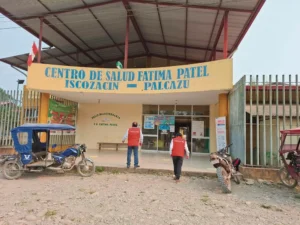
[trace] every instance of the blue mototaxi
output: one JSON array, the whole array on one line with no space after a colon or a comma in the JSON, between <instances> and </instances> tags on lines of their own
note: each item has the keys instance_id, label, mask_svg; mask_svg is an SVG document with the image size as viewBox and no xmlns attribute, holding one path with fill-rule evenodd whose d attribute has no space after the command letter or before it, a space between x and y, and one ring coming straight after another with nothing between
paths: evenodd
<instances>
[{"instance_id":1,"label":"blue mototaxi","mask_svg":"<svg viewBox=\"0 0 300 225\"><path fill-rule=\"evenodd\" d=\"M62 131L62 141L64 131L75 131L75 127L65 124L24 124L11 130L12 137L17 154L3 157L2 158L1 162L4 163L3 170L4 176L8 179L16 179L20 177L24 171L33 172L41 172L47 169L62 172L72 170L75 165L77 166L77 170L80 175L85 177L90 176L95 173L95 167L94 162L90 159L85 157L85 153L87 148L85 144L76 144L63 151L57 152L49 151L50 131ZM81 156L81 161L76 165L76 159ZM41 142L42 135L46 140L46 142ZM56 144L52 145L52 150L56 148Z\"/></svg>"}]
</instances>

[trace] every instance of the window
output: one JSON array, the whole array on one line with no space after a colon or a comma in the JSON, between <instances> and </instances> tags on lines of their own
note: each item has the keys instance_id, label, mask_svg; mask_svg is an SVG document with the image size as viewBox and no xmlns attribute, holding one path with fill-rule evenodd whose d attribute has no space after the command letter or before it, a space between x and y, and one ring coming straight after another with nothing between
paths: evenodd
<instances>
[{"instance_id":1,"label":"window","mask_svg":"<svg viewBox=\"0 0 300 225\"><path fill-rule=\"evenodd\" d=\"M175 113L175 105L160 105L159 108L159 114L162 115L174 115Z\"/></svg>"},{"instance_id":2,"label":"window","mask_svg":"<svg viewBox=\"0 0 300 225\"><path fill-rule=\"evenodd\" d=\"M28 142L28 133L26 132L21 132L17 134L19 144L22 145L26 145Z\"/></svg>"},{"instance_id":3,"label":"window","mask_svg":"<svg viewBox=\"0 0 300 225\"><path fill-rule=\"evenodd\" d=\"M158 105L143 105L143 114L153 114L157 115L158 113Z\"/></svg>"},{"instance_id":4,"label":"window","mask_svg":"<svg viewBox=\"0 0 300 225\"><path fill-rule=\"evenodd\" d=\"M203 115L202 116L204 115L209 116L210 110L209 111L209 106L195 105L193 107L193 115L201 115L199 116Z\"/></svg>"},{"instance_id":5,"label":"window","mask_svg":"<svg viewBox=\"0 0 300 225\"><path fill-rule=\"evenodd\" d=\"M192 113L192 109L191 105L177 105L176 108L176 115L182 115L186 116L187 115L191 115Z\"/></svg>"}]
</instances>

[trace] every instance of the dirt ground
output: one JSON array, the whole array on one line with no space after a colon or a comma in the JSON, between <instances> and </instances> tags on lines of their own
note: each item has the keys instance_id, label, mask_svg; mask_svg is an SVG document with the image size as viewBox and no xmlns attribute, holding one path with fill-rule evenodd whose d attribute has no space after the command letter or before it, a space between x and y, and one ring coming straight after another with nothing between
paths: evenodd
<instances>
[{"instance_id":1,"label":"dirt ground","mask_svg":"<svg viewBox=\"0 0 300 225\"><path fill-rule=\"evenodd\" d=\"M171 177L153 175L109 173L104 172L85 179L72 173L62 175L50 173L34 174L25 174L18 180L9 181L0 176L1 199L0 204L0 225L37 224L41 225L45 224L97 224L160 225L164 224L197 225L232 225L236 224L261 225L297 224L300 217L300 199L295 198L294 192L285 188L273 185L259 184L248 185L244 183L239 185L233 184L233 194L222 194L216 179L206 179L182 177L181 183L175 184Z\"/></svg>"}]
</instances>

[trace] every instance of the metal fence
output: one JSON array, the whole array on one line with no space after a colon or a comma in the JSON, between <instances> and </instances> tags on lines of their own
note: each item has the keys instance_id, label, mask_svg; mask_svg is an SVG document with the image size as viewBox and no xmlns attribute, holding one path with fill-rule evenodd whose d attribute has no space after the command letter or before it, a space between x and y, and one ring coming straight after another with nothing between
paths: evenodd
<instances>
[{"instance_id":1,"label":"metal fence","mask_svg":"<svg viewBox=\"0 0 300 225\"><path fill-rule=\"evenodd\" d=\"M281 165L278 151L280 146L280 130L294 128L300 126L299 115L299 93L300 89L298 75L290 75L274 76L258 75L256 76L248 76L245 84L246 98L245 97L246 131L246 147L245 151L246 155L244 163L253 166L258 166L277 167ZM296 141L298 137L291 137L287 142L287 144L291 144Z\"/></svg>"},{"instance_id":2,"label":"metal fence","mask_svg":"<svg viewBox=\"0 0 300 225\"><path fill-rule=\"evenodd\" d=\"M40 102L40 93L35 91L24 89L24 91L7 91L0 88L0 147L8 147L13 146L12 136L11 138L10 130L15 127L25 123L37 123L38 121ZM75 143L75 134L70 135L64 135L64 138L60 135L51 135L50 140L50 144L69 145ZM55 97L54 95L49 97L65 105L76 105L77 109L77 103L67 100Z\"/></svg>"}]
</instances>

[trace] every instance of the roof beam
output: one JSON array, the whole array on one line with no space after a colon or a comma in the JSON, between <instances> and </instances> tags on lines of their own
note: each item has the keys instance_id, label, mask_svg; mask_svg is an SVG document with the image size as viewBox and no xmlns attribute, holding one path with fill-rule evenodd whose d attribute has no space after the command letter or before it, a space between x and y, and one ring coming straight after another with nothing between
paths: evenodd
<instances>
[{"instance_id":1,"label":"roof beam","mask_svg":"<svg viewBox=\"0 0 300 225\"><path fill-rule=\"evenodd\" d=\"M135 29L139 37L140 41L141 41L146 52L146 54L149 54L149 50L146 44L139 27L137 23L128 0L122 0L122 2L127 12L127 14L130 18L131 22Z\"/></svg>"},{"instance_id":2,"label":"roof beam","mask_svg":"<svg viewBox=\"0 0 300 225\"><path fill-rule=\"evenodd\" d=\"M43 54L46 54L50 56L49 58L53 58L60 62L64 65L68 66L69 64L66 63L60 59L55 56L54 56L51 54L47 52L43 52ZM42 60L45 60L45 56L44 59L42 56Z\"/></svg>"},{"instance_id":3,"label":"roof beam","mask_svg":"<svg viewBox=\"0 0 300 225\"><path fill-rule=\"evenodd\" d=\"M245 36L252 24L256 17L266 1L267 0L260 0L257 4L254 11L250 17L249 18L245 25L236 41L233 46L231 52L234 52L237 48Z\"/></svg>"},{"instance_id":4,"label":"roof beam","mask_svg":"<svg viewBox=\"0 0 300 225\"><path fill-rule=\"evenodd\" d=\"M162 55L158 54L152 54L151 52L150 56L161 58L166 59L177 61L180 61L188 63L200 63L204 61L195 60L191 59L187 59L179 57L167 56Z\"/></svg>"},{"instance_id":5,"label":"roof beam","mask_svg":"<svg viewBox=\"0 0 300 225\"><path fill-rule=\"evenodd\" d=\"M111 62L115 61L124 60L124 56L116 58L103 61L102 64ZM144 53L140 54L134 55L131 56L128 56L128 59L143 57L144 57L148 56ZM84 66L95 66L95 64L87 64Z\"/></svg>"},{"instance_id":6,"label":"roof beam","mask_svg":"<svg viewBox=\"0 0 300 225\"><path fill-rule=\"evenodd\" d=\"M186 12L185 21L185 46L187 46L187 35L188 31L187 33L188 23L188 9L186 6L185 14ZM185 60L187 57L187 48L183 49L185 50ZM186 0L186 5L188 5L188 0Z\"/></svg>"},{"instance_id":7,"label":"roof beam","mask_svg":"<svg viewBox=\"0 0 300 225\"><path fill-rule=\"evenodd\" d=\"M47 25L53 30L66 40L75 47L81 51L81 52L95 63L99 63L96 60L89 55L79 46L75 43L68 37L58 29L46 19L44 19L44 23ZM75 60L76 62L76 59Z\"/></svg>"},{"instance_id":8,"label":"roof beam","mask_svg":"<svg viewBox=\"0 0 300 225\"><path fill-rule=\"evenodd\" d=\"M70 28L58 17L55 15L54 17L64 25L72 34L76 37L85 45L90 49L91 49L89 45L83 40ZM52 11L42 2L40 1L42 0L38 0L38 1L44 8L50 12ZM74 43L73 45L78 49L80 49L82 51L84 50L79 48L78 44L77 46L74 45L75 43L70 40L72 39L70 39L67 41L71 44ZM86 55L88 58L95 62L97 62L94 58L88 55ZM103 61L103 58L95 52L93 51L99 58ZM48 24L47 25L51 24L52 25L47 19ZM46 24L46 19L45 22ZM51 28L53 29L52 26Z\"/></svg>"},{"instance_id":9,"label":"roof beam","mask_svg":"<svg viewBox=\"0 0 300 225\"><path fill-rule=\"evenodd\" d=\"M215 49L210 49L201 47L191 46L187 46L175 44L170 44L166 43L166 44L164 43L152 41L147 41L146 39L146 43L160 45L164 45L172 47L186 48L191 49L197 50L210 51L223 52L223 50Z\"/></svg>"},{"instance_id":10,"label":"roof beam","mask_svg":"<svg viewBox=\"0 0 300 225\"><path fill-rule=\"evenodd\" d=\"M14 63L12 63L4 59L0 59L0 61L9 65L12 66L19 68L23 70L27 71L27 68L23 67L20 65L18 65Z\"/></svg>"},{"instance_id":11,"label":"roof beam","mask_svg":"<svg viewBox=\"0 0 300 225\"><path fill-rule=\"evenodd\" d=\"M165 44L166 44L165 37L164 33L161 19L160 10L158 4L158 0L156 0L156 6L159 19L160 26L163 40L165 46L165 50L167 55L168 55L167 46Z\"/></svg>"},{"instance_id":12,"label":"roof beam","mask_svg":"<svg viewBox=\"0 0 300 225\"><path fill-rule=\"evenodd\" d=\"M212 51L209 59L212 60L212 58L215 51L216 53L216 48L218 44L220 38L224 27L224 23L225 19L228 15L229 12L227 11L226 10L223 16L223 19L222 20L217 34L213 47L213 51ZM222 50L221 52L223 52Z\"/></svg>"},{"instance_id":13,"label":"roof beam","mask_svg":"<svg viewBox=\"0 0 300 225\"><path fill-rule=\"evenodd\" d=\"M118 47L126 44L124 43L120 43L120 44L105 46L104 46L93 48L93 50L89 50L83 51L85 52L89 52L95 50L100 50L104 49L111 48L118 46ZM133 44L141 42L139 41L131 41L133 42L129 42L129 44ZM54 58L56 57L46 57L48 58L43 58L43 60L45 60ZM68 53L68 55L72 55L77 53L77 50L76 52ZM67 55L61 55L59 56L55 56L58 57L63 57ZM45 52L45 54L51 55L49 53ZM83 53L84 52L79 52L79 53ZM90 64L93 65L94 65L94 63ZM103 63L102 61L101 64ZM83 65L82 63L81 65Z\"/></svg>"},{"instance_id":14,"label":"roof beam","mask_svg":"<svg viewBox=\"0 0 300 225\"><path fill-rule=\"evenodd\" d=\"M253 11L254 10L242 9L232 8L218 7L202 5L190 5L178 3L168 2L160 2L162 1L158 2L158 5L165 6L181 7L186 8L207 9L205 10L217 10L219 9L223 11L241 12L244 13L252 13ZM129 0L127 1L132 2L144 4L149 4L156 5L156 2L152 1L142 0Z\"/></svg>"},{"instance_id":15,"label":"roof beam","mask_svg":"<svg viewBox=\"0 0 300 225\"><path fill-rule=\"evenodd\" d=\"M15 23L27 31L34 36L38 38L39 38L39 36L38 32L37 32L31 28L26 24L22 22L17 19L16 19L7 11L1 7L0 8L0 13L1 13ZM52 47L54 44L50 41L47 39L43 37L43 42ZM58 47L56 47L58 50L62 52L66 55L68 55L68 54ZM76 60L73 57L69 56L72 60Z\"/></svg>"},{"instance_id":16,"label":"roof beam","mask_svg":"<svg viewBox=\"0 0 300 225\"><path fill-rule=\"evenodd\" d=\"M222 1L224 0L220 0L219 7L218 5L218 10L216 14L216 15L212 29L209 40L207 47L207 49L209 48L212 38L216 25L217 20L220 12L220 6L222 5ZM205 54L204 60L206 60L206 58L208 51L206 51Z\"/></svg>"},{"instance_id":17,"label":"roof beam","mask_svg":"<svg viewBox=\"0 0 300 225\"><path fill-rule=\"evenodd\" d=\"M93 12L91 9L92 8L88 8L89 11L101 27L107 35L118 49L123 55L123 52L119 46L117 44L112 37L108 32L106 29L97 17ZM88 6L88 4L83 0L81 0L85 6Z\"/></svg>"},{"instance_id":18,"label":"roof beam","mask_svg":"<svg viewBox=\"0 0 300 225\"><path fill-rule=\"evenodd\" d=\"M77 7L67 9L58 11L53 11L43 14L36 15L32 16L18 18L17 20L21 21L24 20L36 19L41 17L45 17L43 18L50 16L62 14L76 11L84 9L86 9L103 6L104 5L112 4L118 2L122 1L120 0L112 0L110 1L104 2L91 4L89 5L85 5Z\"/></svg>"}]
</instances>

